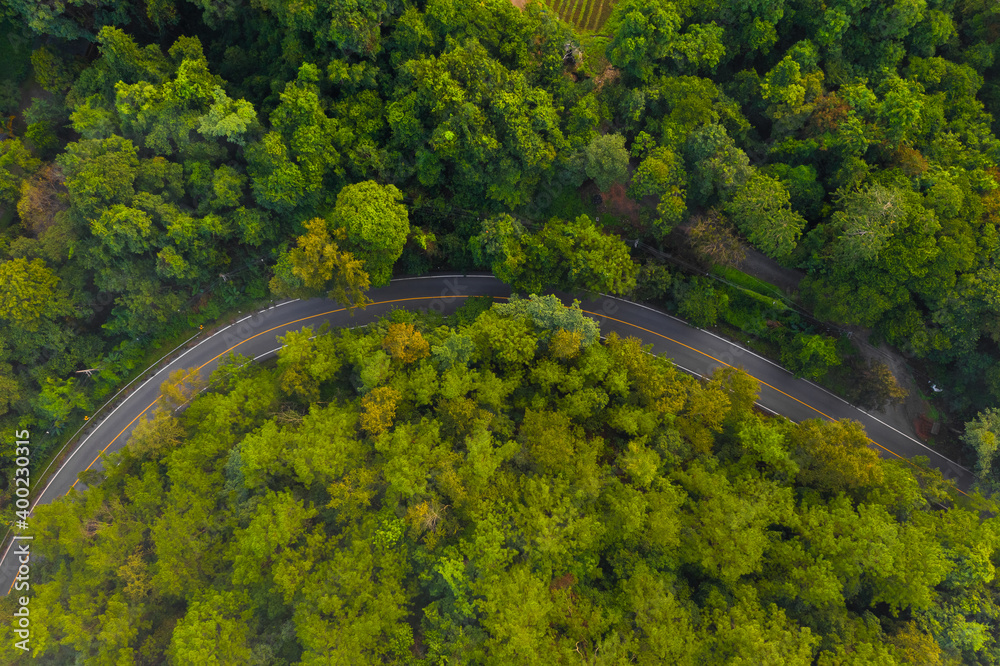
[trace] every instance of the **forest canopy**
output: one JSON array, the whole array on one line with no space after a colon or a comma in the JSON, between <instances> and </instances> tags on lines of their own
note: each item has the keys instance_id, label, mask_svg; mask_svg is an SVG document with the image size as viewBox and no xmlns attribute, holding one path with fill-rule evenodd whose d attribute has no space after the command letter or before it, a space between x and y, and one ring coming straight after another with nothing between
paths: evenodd
<instances>
[{"instance_id":1,"label":"forest canopy","mask_svg":"<svg viewBox=\"0 0 1000 666\"><path fill-rule=\"evenodd\" d=\"M590 289L650 302L701 327L724 326L802 377L820 381L838 371L845 398L874 410L905 397L890 368L844 352L854 331L903 355L945 414L945 429L984 491L1000 489L1000 168L1000 4L987 0L611 0L585 16L579 2L464 0L321 2L209 0L7 0L0 13L0 427L31 430L37 467L102 403L165 351L226 314L283 298L328 297L354 307L394 276L487 269L522 294ZM177 417L162 408L85 492L39 509L32 645L46 663L537 663L999 664L999 528L993 504L957 503L923 461L881 461L856 423L767 419L754 411L755 382L734 370L696 381L630 339L606 338L578 311L539 297L492 305L476 302L450 322L400 311L363 331L289 332L274 368L233 359L212 377L209 391ZM746 256L804 276L783 294L735 269ZM11 476L13 437L0 443L0 479ZM15 660L9 624L2 624L4 660Z\"/></svg>"},{"instance_id":2,"label":"forest canopy","mask_svg":"<svg viewBox=\"0 0 1000 666\"><path fill-rule=\"evenodd\" d=\"M290 332L272 368L232 357L212 376L209 390L179 414L167 403L137 427L129 442L81 492L38 509L33 522L41 560L32 568L32 645L37 663L171 663L175 664L470 663L730 664L745 661L792 664L995 664L1000 656L996 580L1000 523L951 502L940 476L905 461L879 459L857 422L790 421L755 412L757 381L730 367L703 381L689 377L630 338L599 339L597 324L553 296L493 304L472 301L451 320L400 310L365 328ZM0 626L5 663L19 663L9 624Z\"/></svg>"},{"instance_id":3,"label":"forest canopy","mask_svg":"<svg viewBox=\"0 0 1000 666\"><path fill-rule=\"evenodd\" d=\"M721 319L743 334L772 338L774 358L795 356L803 335L859 329L911 359L943 392L937 403L961 426L1000 401L1000 329L997 312L1000 200L996 114L1000 111L1000 10L992 1L622 0L585 16L575 3L530 2L521 10L506 0L333 3L97 0L67 5L13 0L4 5L0 112L12 118L0 140L0 420L60 435L136 370L148 348L231 309L273 297L327 295L356 305L394 274L487 268L525 293L549 288L588 289L650 298L706 327ZM706 270L744 255L739 246L753 246L779 265L803 271L798 301L815 320L795 323L699 281ZM700 266L675 270L672 287L639 268L642 243L668 257L690 252ZM964 438L964 455L992 487L983 439ZM870 368L847 362L843 367L863 378ZM890 385L874 404L900 393Z\"/></svg>"}]
</instances>

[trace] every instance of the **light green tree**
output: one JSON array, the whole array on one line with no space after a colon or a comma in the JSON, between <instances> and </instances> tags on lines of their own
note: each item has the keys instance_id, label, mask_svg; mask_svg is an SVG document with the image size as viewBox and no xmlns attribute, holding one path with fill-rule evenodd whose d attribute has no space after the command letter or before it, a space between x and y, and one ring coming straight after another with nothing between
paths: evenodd
<instances>
[{"instance_id":1,"label":"light green tree","mask_svg":"<svg viewBox=\"0 0 1000 666\"><path fill-rule=\"evenodd\" d=\"M585 171L588 177L594 180L598 188L603 192L609 190L612 185L625 182L628 176L629 154L625 147L625 138L620 134L607 134L594 137L584 150L585 162Z\"/></svg>"},{"instance_id":2,"label":"light green tree","mask_svg":"<svg viewBox=\"0 0 1000 666\"><path fill-rule=\"evenodd\" d=\"M335 207L330 216L331 227L343 229L346 233L345 245L358 258L364 262L364 267L370 277L372 286L383 286L391 280L393 266L402 253L410 228L407 209L401 202L404 195L393 185L380 185L372 180L346 186L338 193Z\"/></svg>"},{"instance_id":3,"label":"light green tree","mask_svg":"<svg viewBox=\"0 0 1000 666\"><path fill-rule=\"evenodd\" d=\"M18 138L9 138L0 142L0 203L11 205L16 203L20 194L22 180L36 171L41 165L41 161L33 156Z\"/></svg>"},{"instance_id":4,"label":"light green tree","mask_svg":"<svg viewBox=\"0 0 1000 666\"><path fill-rule=\"evenodd\" d=\"M991 476L993 460L1000 444L1000 409L990 407L984 410L978 414L976 418L966 424L962 439L976 454L976 469L982 476L987 477Z\"/></svg>"},{"instance_id":5,"label":"light green tree","mask_svg":"<svg viewBox=\"0 0 1000 666\"><path fill-rule=\"evenodd\" d=\"M72 307L66 295L59 290L60 279L46 264L42 259L34 259L30 261L24 258L18 258L0 263L0 318L8 321L11 325L24 332L36 332L43 321L54 319L72 313Z\"/></svg>"},{"instance_id":6,"label":"light green tree","mask_svg":"<svg viewBox=\"0 0 1000 666\"><path fill-rule=\"evenodd\" d=\"M840 364L840 359L836 349L836 340L823 335L812 335L801 333L797 333L789 344L783 349L781 358L783 365L794 372L799 376L820 381L826 374L828 368Z\"/></svg>"},{"instance_id":7,"label":"light green tree","mask_svg":"<svg viewBox=\"0 0 1000 666\"><path fill-rule=\"evenodd\" d=\"M780 258L788 256L795 248L806 222L804 218L790 208L790 195L784 185L778 180L755 171L724 208L730 217L756 247L772 258Z\"/></svg>"},{"instance_id":8,"label":"light green tree","mask_svg":"<svg viewBox=\"0 0 1000 666\"><path fill-rule=\"evenodd\" d=\"M169 652L174 663L187 666L234 666L251 662L252 653L247 644L250 634L248 623L250 599L237 593L213 591L200 600L192 602L173 632Z\"/></svg>"},{"instance_id":9,"label":"light green tree","mask_svg":"<svg viewBox=\"0 0 1000 666\"><path fill-rule=\"evenodd\" d=\"M654 148L643 160L636 171L629 189L629 196L638 199L647 195L658 196L657 212L659 216L657 220L657 229L660 234L666 234L682 221L687 211L685 198L686 194L687 174L684 168L682 159L672 151L665 148Z\"/></svg>"}]
</instances>

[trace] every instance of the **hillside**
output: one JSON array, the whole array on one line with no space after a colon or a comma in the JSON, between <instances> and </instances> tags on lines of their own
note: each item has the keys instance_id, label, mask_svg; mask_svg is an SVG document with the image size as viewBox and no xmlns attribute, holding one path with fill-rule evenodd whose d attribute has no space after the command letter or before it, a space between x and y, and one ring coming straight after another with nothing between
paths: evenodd
<instances>
[{"instance_id":1,"label":"hillside","mask_svg":"<svg viewBox=\"0 0 1000 666\"><path fill-rule=\"evenodd\" d=\"M994 572L1000 523L963 508L938 504L946 495L933 477L915 478L911 466L878 459L856 423L769 419L753 411L756 382L731 369L700 383L613 333L602 343L595 323L549 296L495 305L475 301L446 323L436 316L401 312L366 329L290 333L276 363L266 369L235 358L211 378L209 390L176 416L171 411L205 382L177 376L162 405L86 492L37 510L34 532L44 562L33 566L31 614L35 663L237 664L402 663L534 664L591 663L995 664L1000 621ZM3 663L21 663L9 621L0 625ZM14 594L0 603L13 610Z\"/></svg>"}]
</instances>

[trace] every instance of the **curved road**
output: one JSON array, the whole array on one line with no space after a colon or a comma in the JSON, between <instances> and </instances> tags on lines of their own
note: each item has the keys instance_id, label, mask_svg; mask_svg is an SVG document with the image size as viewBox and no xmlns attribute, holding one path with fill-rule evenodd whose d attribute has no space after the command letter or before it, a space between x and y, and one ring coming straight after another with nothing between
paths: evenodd
<instances>
[{"instance_id":1,"label":"curved road","mask_svg":"<svg viewBox=\"0 0 1000 666\"><path fill-rule=\"evenodd\" d=\"M31 488L32 507L55 500L78 486L77 475L88 469L101 469L103 456L124 446L136 421L150 410L158 398L160 385L174 369L198 367L205 378L230 351L259 360L274 354L281 345L275 338L307 325L317 329L325 321L335 327L364 325L398 307L431 309L448 315L471 296L509 297L510 289L491 275L466 275L436 275L400 279L369 293L374 303L352 315L333 301L322 299L288 301L249 316L198 341L120 401L112 411L86 433L78 446L63 461L41 490ZM621 336L633 336L653 345L653 352L665 355L686 371L703 377L722 365L739 366L761 382L759 406L795 421L811 418L852 419L862 422L873 445L885 457L908 458L919 455L930 457L930 463L965 492L975 480L971 472L886 423L738 345L650 307L611 297L602 296L580 304L581 308L601 324L602 335L614 330ZM18 568L12 542L5 544L0 566L0 595L9 592ZM572 299L560 293L560 297L567 303Z\"/></svg>"}]
</instances>

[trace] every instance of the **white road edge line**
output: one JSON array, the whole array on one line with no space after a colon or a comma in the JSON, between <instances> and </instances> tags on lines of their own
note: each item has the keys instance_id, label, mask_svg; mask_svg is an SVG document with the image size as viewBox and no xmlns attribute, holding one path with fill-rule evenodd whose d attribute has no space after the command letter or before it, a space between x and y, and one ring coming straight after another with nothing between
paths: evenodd
<instances>
[{"instance_id":1,"label":"white road edge line","mask_svg":"<svg viewBox=\"0 0 1000 666\"><path fill-rule=\"evenodd\" d=\"M596 292L601 296L623 302L649 311L676 321L701 331L729 345L754 356L787 373L787 369L735 343L703 329L693 326L684 320L649 306L599 292ZM154 374L137 388L136 393L162 373L179 361L191 351L196 349L216 336L235 325L264 312L299 301L301 299L291 299L258 311L244 318L217 331L186 351ZM76 446L69 456L56 471L36 498L29 511L29 517L55 479L76 454L105 422L127 403L130 395L112 411L101 419L101 423L96 425L80 444ZM899 430L844 400L820 386L806 380L810 384L831 396L856 409L874 420L916 443L959 468L971 473L971 471ZM424 279L461 278L498 279L492 274L464 274L462 275L436 275L418 276L396 279L391 282L397 282ZM688 373L703 378L703 376L676 363L672 359L668 359L673 365ZM12 540L0 560L1 567L13 544ZM254 361L281 349L284 345L254 358ZM754 403L760 407L776 415L779 414L757 402ZM116 397L129 386L131 382L114 395ZM182 345L199 335L195 334ZM169 353L156 362L160 363ZM656 354L645 352L651 355L660 357ZM605 340L605 335L600 337ZM149 367L155 367L155 363Z\"/></svg>"},{"instance_id":2,"label":"white road edge line","mask_svg":"<svg viewBox=\"0 0 1000 666\"><path fill-rule=\"evenodd\" d=\"M974 472L918 440L883 421L870 413L834 394L827 389L804 378L799 378L819 390L836 399L920 446L934 455L975 476ZM709 331L693 326L684 320L651 307L614 296L598 292L602 296L645 309L687 325L705 333L729 345L752 355L793 376L787 369L764 357L734 342L721 337Z\"/></svg>"}]
</instances>

